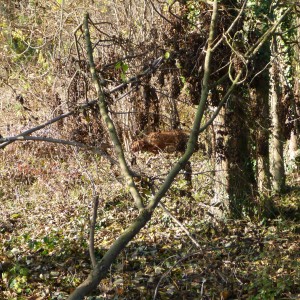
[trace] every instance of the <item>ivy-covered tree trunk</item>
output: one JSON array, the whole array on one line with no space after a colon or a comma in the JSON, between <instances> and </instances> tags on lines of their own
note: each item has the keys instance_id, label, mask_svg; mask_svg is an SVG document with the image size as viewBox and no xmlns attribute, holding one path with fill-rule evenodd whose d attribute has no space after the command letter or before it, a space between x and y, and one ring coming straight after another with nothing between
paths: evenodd
<instances>
[{"instance_id":1,"label":"ivy-covered tree trunk","mask_svg":"<svg viewBox=\"0 0 300 300\"><path fill-rule=\"evenodd\" d=\"M229 101L226 107L222 108L213 125L214 133L214 168L215 172L214 183L214 195L211 201L211 212L215 218L222 218L228 215L239 217L245 213L247 214L251 213L253 196L257 194L257 188L252 163L250 149L250 134L248 126L245 106L246 101L234 94Z\"/></svg>"},{"instance_id":2,"label":"ivy-covered tree trunk","mask_svg":"<svg viewBox=\"0 0 300 300\"><path fill-rule=\"evenodd\" d=\"M210 213L216 218L221 219L225 217L226 213L230 211L228 188L228 178L229 180L228 171L228 159L226 154L227 142L227 134L225 120L225 114L226 110L224 106L214 121L213 126L213 150L213 162L215 174L214 177L214 195L211 201L211 206Z\"/></svg>"},{"instance_id":3,"label":"ivy-covered tree trunk","mask_svg":"<svg viewBox=\"0 0 300 300\"><path fill-rule=\"evenodd\" d=\"M279 74L280 70L278 61L276 57L278 53L277 41L274 36L272 40L271 51L271 57L272 61L270 71L270 104L271 126L270 151L271 170L272 178L272 187L274 191L279 193L283 191L285 187L285 172L284 163L283 148L284 142L283 131L283 127L285 120L281 119L283 109L281 99L282 101L282 95L280 87L280 81Z\"/></svg>"},{"instance_id":4,"label":"ivy-covered tree trunk","mask_svg":"<svg viewBox=\"0 0 300 300\"><path fill-rule=\"evenodd\" d=\"M230 208L231 216L240 217L245 214L247 215L252 213L253 205L252 201L257 194L257 188L253 168L253 163L251 155L250 146L251 146L250 139L249 122L248 118L247 101L242 97L243 93L233 95L231 100L228 105L227 117L228 139L228 147L227 151L229 168L228 167L229 181L229 188Z\"/></svg>"},{"instance_id":5,"label":"ivy-covered tree trunk","mask_svg":"<svg viewBox=\"0 0 300 300\"><path fill-rule=\"evenodd\" d=\"M291 169L298 171L300 170L300 143L299 139L300 131L300 83L299 79L300 77L300 51L297 43L294 47L294 69L293 67L294 72L293 76L294 80L294 85L293 96L291 99L291 131L289 143L289 155ZM295 22L297 27L296 40L299 41L300 37L300 17L298 17Z\"/></svg>"},{"instance_id":6,"label":"ivy-covered tree trunk","mask_svg":"<svg viewBox=\"0 0 300 300\"><path fill-rule=\"evenodd\" d=\"M269 119L269 80L268 76L264 72L258 79L254 81L254 87L251 89L250 98L255 104L255 107L252 112L252 116L255 117L256 123L252 124L253 130L253 137L255 144L256 174L258 193L261 195L267 195L270 193L271 187L270 160L269 162L269 130L270 124Z\"/></svg>"}]
</instances>

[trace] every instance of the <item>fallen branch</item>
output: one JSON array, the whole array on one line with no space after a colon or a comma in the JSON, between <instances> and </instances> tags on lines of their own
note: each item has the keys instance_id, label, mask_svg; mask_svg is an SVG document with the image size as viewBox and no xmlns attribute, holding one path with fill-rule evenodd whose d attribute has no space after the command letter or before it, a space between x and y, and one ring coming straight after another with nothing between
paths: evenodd
<instances>
[{"instance_id":1,"label":"fallen branch","mask_svg":"<svg viewBox=\"0 0 300 300\"><path fill-rule=\"evenodd\" d=\"M83 143L72 141L59 139L43 137L22 135L18 135L13 137L0 138L0 142L4 143L0 145L7 144L17 141L42 141L46 142L59 144L72 146L89 150L104 157L110 161L110 163L114 164L118 164L119 163L108 154L104 151L99 148L100 147L87 145Z\"/></svg>"},{"instance_id":2,"label":"fallen branch","mask_svg":"<svg viewBox=\"0 0 300 300\"><path fill-rule=\"evenodd\" d=\"M159 205L168 216L184 231L188 237L197 248L202 249L200 245L192 236L186 227L170 212L162 202L160 202Z\"/></svg>"}]
</instances>

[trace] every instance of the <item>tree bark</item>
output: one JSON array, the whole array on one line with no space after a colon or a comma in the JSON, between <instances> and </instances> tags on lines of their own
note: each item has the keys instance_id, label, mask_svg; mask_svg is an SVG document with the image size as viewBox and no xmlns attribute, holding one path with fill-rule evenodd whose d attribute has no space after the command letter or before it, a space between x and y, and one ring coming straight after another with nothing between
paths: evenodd
<instances>
[{"instance_id":1,"label":"tree bark","mask_svg":"<svg viewBox=\"0 0 300 300\"><path fill-rule=\"evenodd\" d=\"M292 120L291 121L292 125L290 138L289 143L289 153L288 153L291 165L291 171L300 171L300 143L299 139L300 131L300 76L300 51L297 43L294 47L294 90L293 92L294 96L291 100L291 116ZM298 16L296 20L297 32L297 39L299 42L300 36L300 19Z\"/></svg>"},{"instance_id":2,"label":"tree bark","mask_svg":"<svg viewBox=\"0 0 300 300\"><path fill-rule=\"evenodd\" d=\"M256 149L255 157L256 155L256 176L258 192L261 195L269 195L271 190L271 176L270 171L269 148L269 126L270 128L269 115L270 111L269 104L269 79L267 74L263 74L254 82L254 86L251 90L250 97L252 101L254 101L256 107L253 109L252 114L255 118L256 122L252 125L254 129L255 151Z\"/></svg>"},{"instance_id":3,"label":"tree bark","mask_svg":"<svg viewBox=\"0 0 300 300\"><path fill-rule=\"evenodd\" d=\"M211 201L211 205L210 212L215 218L219 219L223 219L227 215L230 210L228 189L229 185L228 166L228 159L226 153L227 144L228 140L225 121L225 107L223 107L214 121L212 126L213 130L213 158L215 175L214 176L214 195Z\"/></svg>"},{"instance_id":4,"label":"tree bark","mask_svg":"<svg viewBox=\"0 0 300 300\"><path fill-rule=\"evenodd\" d=\"M278 62L276 56L278 52L277 42L275 37L273 37L271 47L271 57L272 61L270 71L270 104L271 126L270 153L271 168L272 180L272 187L275 193L281 193L285 188L285 170L284 165L283 146L284 144L283 129L282 127L285 121L280 119L280 117L282 114L282 102L281 104L282 96L280 86L279 69Z\"/></svg>"},{"instance_id":5,"label":"tree bark","mask_svg":"<svg viewBox=\"0 0 300 300\"><path fill-rule=\"evenodd\" d=\"M243 98L243 93L239 94L233 94L228 105L228 111L226 115L226 119L228 131L228 145L227 152L229 168L228 167L229 183L228 189L229 195L231 216L239 218L245 215L251 215L253 212L253 201L257 194L257 186L254 174L253 165L253 160L250 149L251 147L250 137L249 118L248 111L245 106L249 105Z\"/></svg>"}]
</instances>

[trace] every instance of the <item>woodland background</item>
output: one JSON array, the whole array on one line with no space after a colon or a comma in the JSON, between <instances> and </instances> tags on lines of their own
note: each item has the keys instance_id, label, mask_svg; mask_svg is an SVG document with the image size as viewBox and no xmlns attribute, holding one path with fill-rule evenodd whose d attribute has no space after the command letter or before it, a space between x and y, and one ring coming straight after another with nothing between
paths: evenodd
<instances>
[{"instance_id":1,"label":"woodland background","mask_svg":"<svg viewBox=\"0 0 300 300\"><path fill-rule=\"evenodd\" d=\"M67 299L90 274L95 274L126 229L139 220L143 223L110 260L102 278L88 291L90 299L294 299L300 298L299 250L300 162L299 134L300 126L299 73L300 9L298 1L222 0L218 2L216 19L212 30L215 5L208 1L151 1L111 0L107 1L59 0L0 1L0 209L0 299ZM95 64L96 84L87 44L87 36L83 20L87 20ZM195 132L193 124L200 106L203 110L202 122ZM106 122L107 116L114 122L115 136ZM177 165L178 173L171 181L169 175ZM168 185L160 200L161 188ZM83 299L82 294L68 299ZM145 204L139 207L139 198Z\"/></svg>"}]
</instances>

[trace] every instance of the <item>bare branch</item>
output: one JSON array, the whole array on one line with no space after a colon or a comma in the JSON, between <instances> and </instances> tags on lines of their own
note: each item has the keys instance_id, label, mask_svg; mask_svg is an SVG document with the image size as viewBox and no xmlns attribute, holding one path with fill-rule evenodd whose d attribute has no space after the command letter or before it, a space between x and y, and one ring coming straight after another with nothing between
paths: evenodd
<instances>
[{"instance_id":1,"label":"bare branch","mask_svg":"<svg viewBox=\"0 0 300 300\"><path fill-rule=\"evenodd\" d=\"M92 100L88 102L81 105L80 105L73 110L60 115L42 124L27 130L17 135L18 136L24 136L29 135L44 128L72 115L79 113L80 111L90 109L93 105L97 104L98 100ZM164 59L163 57L159 57L152 62L148 68L137 75L129 79L129 80L106 92L107 94L111 94L116 92L122 89L127 87L129 84L133 84L137 82L143 77L148 75L156 71L159 66L163 63ZM8 145L15 141L11 139L10 141L7 141L1 144L0 145L0 149L3 149Z\"/></svg>"},{"instance_id":2,"label":"bare branch","mask_svg":"<svg viewBox=\"0 0 300 300\"><path fill-rule=\"evenodd\" d=\"M90 226L89 245L89 252L93 268L97 267L96 266L96 261L94 243L94 238L95 228L97 216L97 211L99 203L99 196L97 195L96 194L93 198L93 213L91 219Z\"/></svg>"},{"instance_id":3,"label":"bare branch","mask_svg":"<svg viewBox=\"0 0 300 300\"><path fill-rule=\"evenodd\" d=\"M80 54L78 46L77 33L78 30L81 29L82 29L82 23L80 23L75 29L73 32L75 44L77 56L78 58L79 61L80 59Z\"/></svg>"},{"instance_id":4,"label":"bare branch","mask_svg":"<svg viewBox=\"0 0 300 300\"><path fill-rule=\"evenodd\" d=\"M139 82L139 79L156 71L159 66L164 62L164 57L162 56L156 59L151 63L150 64L148 68L147 68L137 75L131 78L125 82L110 90L109 93L113 93L126 87L130 84L134 83Z\"/></svg>"},{"instance_id":5,"label":"bare branch","mask_svg":"<svg viewBox=\"0 0 300 300\"><path fill-rule=\"evenodd\" d=\"M33 128L27 130L17 135L16 137L23 137L32 134L32 133L42 129L58 121L74 114L75 112L76 111L71 111L56 117L44 123ZM11 143L19 139L17 139L9 138L11 139L6 139L6 141L1 144L0 145L0 149L2 149L4 148ZM20 139L21 141L21 138Z\"/></svg>"},{"instance_id":6,"label":"bare branch","mask_svg":"<svg viewBox=\"0 0 300 300\"><path fill-rule=\"evenodd\" d=\"M172 184L175 178L178 174L184 167L194 152L196 145L199 133L199 128L204 114L205 108L206 103L209 91L209 83L210 69L211 57L212 53L211 49L215 33L215 29L217 18L217 0L214 1L212 18L211 20L209 36L204 65L204 72L202 86L200 102L198 106L192 130L187 144L187 148L184 154L178 161L170 171L164 182L154 197L150 201L148 205L148 209L154 210L155 208L168 190Z\"/></svg>"},{"instance_id":7,"label":"bare branch","mask_svg":"<svg viewBox=\"0 0 300 300\"><path fill-rule=\"evenodd\" d=\"M295 5L296 4L292 5L288 8L285 11L273 26L266 31L251 48L246 52L245 57L247 59L249 59L256 55L259 50L266 41L272 36L279 25L291 10L294 8Z\"/></svg>"},{"instance_id":8,"label":"bare branch","mask_svg":"<svg viewBox=\"0 0 300 300\"><path fill-rule=\"evenodd\" d=\"M137 189L133 179L132 175L125 159L123 149L120 141L114 124L109 115L107 106L106 99L98 74L96 71L93 56L93 52L88 23L89 18L89 14L86 12L84 19L83 24L85 35L86 45L88 58L93 81L98 95L98 104L100 111L100 113L106 125L109 132L110 137L113 143L118 159L120 165L121 171L125 179L126 184L128 187L137 207L141 210L145 207L144 206L143 201Z\"/></svg>"},{"instance_id":9,"label":"bare branch","mask_svg":"<svg viewBox=\"0 0 300 300\"><path fill-rule=\"evenodd\" d=\"M86 149L91 151L94 153L99 154L107 159L113 164L118 164L118 162L107 154L106 152L100 149L100 147L93 146L87 145L83 143L72 141L43 137L33 136L21 135L17 135L19 136L2 138L1 137L0 142L4 142L0 145L7 144L17 141L41 141L60 144L72 146Z\"/></svg>"},{"instance_id":10,"label":"bare branch","mask_svg":"<svg viewBox=\"0 0 300 300\"><path fill-rule=\"evenodd\" d=\"M159 205L168 216L184 231L188 237L196 247L201 249L201 247L199 243L194 239L186 227L172 214L162 202L160 202Z\"/></svg>"},{"instance_id":11,"label":"bare branch","mask_svg":"<svg viewBox=\"0 0 300 300\"><path fill-rule=\"evenodd\" d=\"M242 14L243 13L246 6L248 0L245 0L239 12L239 13L235 19L232 23L231 25L223 35L216 43L212 48L212 51L214 51L219 45L223 40L230 32L234 27L240 18Z\"/></svg>"}]
</instances>

